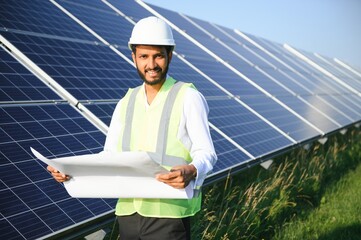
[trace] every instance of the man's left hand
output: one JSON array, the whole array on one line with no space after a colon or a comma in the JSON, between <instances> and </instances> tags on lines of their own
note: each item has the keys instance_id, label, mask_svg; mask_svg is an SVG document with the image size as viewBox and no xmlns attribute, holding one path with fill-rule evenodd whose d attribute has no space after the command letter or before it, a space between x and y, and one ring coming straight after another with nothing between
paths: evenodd
<instances>
[{"instance_id":1,"label":"man's left hand","mask_svg":"<svg viewBox=\"0 0 361 240\"><path fill-rule=\"evenodd\" d=\"M197 174L197 170L194 166L190 164L191 165L184 165L176 166L171 169L169 173L161 174L156 175L156 179L173 187L178 189L182 189L188 186L189 182L195 178Z\"/></svg>"}]
</instances>

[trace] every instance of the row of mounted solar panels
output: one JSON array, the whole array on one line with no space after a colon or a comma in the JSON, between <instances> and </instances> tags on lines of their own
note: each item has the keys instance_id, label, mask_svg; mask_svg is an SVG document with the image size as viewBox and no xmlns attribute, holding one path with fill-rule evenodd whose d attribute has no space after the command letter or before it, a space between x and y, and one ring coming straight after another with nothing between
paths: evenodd
<instances>
[{"instance_id":1,"label":"row of mounted solar panels","mask_svg":"<svg viewBox=\"0 0 361 240\"><path fill-rule=\"evenodd\" d=\"M154 15L162 16L172 25L177 46L169 74L179 80L193 82L206 98L210 107L209 121L214 144L219 158L211 177L222 177L229 169L237 170L262 158L267 158L289 148L323 136L357 122L361 120L360 76L358 72L345 67L325 57L302 53L327 72L323 72L301 59L279 44L259 38L153 6L144 6L143 2L127 1L55 1L51 0L15 1L1 2L1 90L0 103L1 119L0 166L2 175L0 185L1 205L0 236L7 239L17 238L32 239L45 236L96 217L113 210L115 199L73 199L68 196L62 185L55 183L42 165L29 152L30 145L48 157L56 157L98 152L102 150L106 128L97 122L91 124L86 113L76 108L82 105L108 126L116 101L123 96L129 87L135 87L141 83L132 65L127 43L134 23L145 16Z\"/></svg>"}]
</instances>

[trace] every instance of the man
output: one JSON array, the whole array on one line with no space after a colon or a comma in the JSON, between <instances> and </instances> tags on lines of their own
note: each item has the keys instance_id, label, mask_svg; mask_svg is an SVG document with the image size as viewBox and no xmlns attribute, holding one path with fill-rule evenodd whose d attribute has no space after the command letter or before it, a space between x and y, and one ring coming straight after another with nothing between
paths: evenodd
<instances>
[{"instance_id":1,"label":"man","mask_svg":"<svg viewBox=\"0 0 361 240\"><path fill-rule=\"evenodd\" d=\"M208 112L208 106L203 96L190 84L181 83L166 75L172 58L172 54L175 44L171 29L163 20L155 17L149 17L141 20L135 25L128 45L132 51L132 57L140 77L144 82L142 86L130 90L118 103L112 117L105 144L104 151L114 152L127 151L143 151L160 153L160 161L171 170L167 173L157 175L156 179L175 188L182 189L193 181L195 191L199 190L208 172L212 170L217 158L210 135L207 116ZM119 199L115 209L118 217L120 239L190 239L190 217L200 210L201 202L201 193L190 199ZM64 182L70 178L48 165L48 170L58 182Z\"/></svg>"}]
</instances>

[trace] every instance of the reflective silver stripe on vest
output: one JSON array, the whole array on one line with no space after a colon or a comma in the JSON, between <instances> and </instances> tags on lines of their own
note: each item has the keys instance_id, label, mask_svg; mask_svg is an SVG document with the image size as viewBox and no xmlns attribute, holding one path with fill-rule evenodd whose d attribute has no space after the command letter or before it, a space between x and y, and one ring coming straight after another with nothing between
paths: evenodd
<instances>
[{"instance_id":1,"label":"reflective silver stripe on vest","mask_svg":"<svg viewBox=\"0 0 361 240\"><path fill-rule=\"evenodd\" d=\"M171 113L177 96L180 90L184 84L184 82L176 82L172 87L167 96L162 112L158 134L156 149L156 152L148 152L149 156L156 162L162 165L169 166L173 166L187 164L187 163L183 158L174 156L166 155L166 147L168 135L168 131ZM134 108L135 104L136 96L139 91L142 86L135 88L131 94L128 104L126 114L125 127L123 135L122 150L125 151L130 151L130 140L133 116L134 116Z\"/></svg>"},{"instance_id":2,"label":"reflective silver stripe on vest","mask_svg":"<svg viewBox=\"0 0 361 240\"><path fill-rule=\"evenodd\" d=\"M134 89L132 93L131 93L126 112L124 128L122 143L122 151L130 151L130 142L132 126L134 113L135 102L136 96L140 90L142 86L138 86L138 87Z\"/></svg>"}]
</instances>

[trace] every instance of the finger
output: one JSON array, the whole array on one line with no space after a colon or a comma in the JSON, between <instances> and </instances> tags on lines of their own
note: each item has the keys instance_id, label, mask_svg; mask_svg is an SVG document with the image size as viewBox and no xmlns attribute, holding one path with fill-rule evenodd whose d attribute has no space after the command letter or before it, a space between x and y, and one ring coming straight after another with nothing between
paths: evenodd
<instances>
[{"instance_id":1,"label":"finger","mask_svg":"<svg viewBox=\"0 0 361 240\"><path fill-rule=\"evenodd\" d=\"M56 173L58 174L53 174L53 178L57 181L60 182L64 182L69 180L70 178L70 176L60 173Z\"/></svg>"},{"instance_id":2,"label":"finger","mask_svg":"<svg viewBox=\"0 0 361 240\"><path fill-rule=\"evenodd\" d=\"M173 171L175 172L171 172L164 174L157 174L156 177L158 179L164 180L165 181L174 179L180 176L180 172L178 171Z\"/></svg>"},{"instance_id":3,"label":"finger","mask_svg":"<svg viewBox=\"0 0 361 240\"><path fill-rule=\"evenodd\" d=\"M52 174L55 173L59 173L59 171L53 167L51 166L47 166L47 170Z\"/></svg>"},{"instance_id":4,"label":"finger","mask_svg":"<svg viewBox=\"0 0 361 240\"><path fill-rule=\"evenodd\" d=\"M55 168L49 165L48 164L47 169L49 172L53 172L55 169Z\"/></svg>"}]
</instances>

